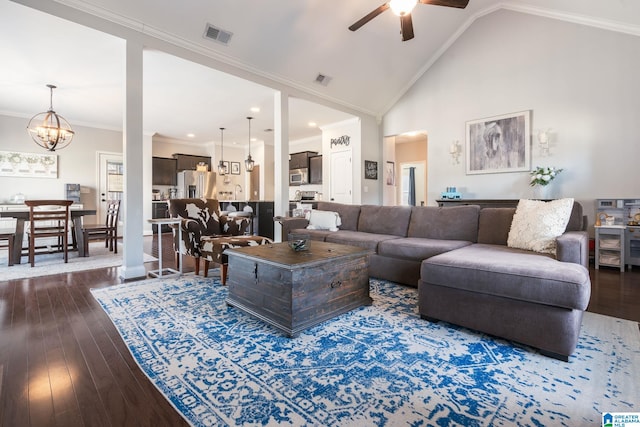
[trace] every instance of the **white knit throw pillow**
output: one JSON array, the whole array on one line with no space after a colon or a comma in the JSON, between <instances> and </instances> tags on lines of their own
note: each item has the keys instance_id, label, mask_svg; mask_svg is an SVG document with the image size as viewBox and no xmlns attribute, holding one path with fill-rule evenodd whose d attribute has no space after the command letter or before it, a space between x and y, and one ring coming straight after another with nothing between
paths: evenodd
<instances>
[{"instance_id":1,"label":"white knit throw pillow","mask_svg":"<svg viewBox=\"0 0 640 427\"><path fill-rule=\"evenodd\" d=\"M537 200L520 199L513 218L507 242L508 247L524 249L542 253L556 254L556 238L563 234L569 221L574 203L573 197L546 202Z\"/></svg>"},{"instance_id":2,"label":"white knit throw pillow","mask_svg":"<svg viewBox=\"0 0 640 427\"><path fill-rule=\"evenodd\" d=\"M309 223L307 229L327 230L332 231L337 231L339 226L341 225L341 220L339 215L337 212L316 210L311 210L308 217Z\"/></svg>"}]
</instances>

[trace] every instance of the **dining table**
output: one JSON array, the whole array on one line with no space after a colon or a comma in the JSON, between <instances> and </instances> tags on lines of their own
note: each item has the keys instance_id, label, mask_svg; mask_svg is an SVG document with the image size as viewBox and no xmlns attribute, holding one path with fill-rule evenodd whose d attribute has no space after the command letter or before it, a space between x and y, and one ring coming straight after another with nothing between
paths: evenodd
<instances>
[{"instance_id":1,"label":"dining table","mask_svg":"<svg viewBox=\"0 0 640 427\"><path fill-rule=\"evenodd\" d=\"M0 218L16 218L16 228L13 248L14 264L20 264L22 255L24 234L25 232L25 222L29 220L30 213L28 207L25 205L24 209L15 207L10 210L0 210ZM82 230L83 216L96 215L96 209L83 209L85 208L75 209L69 209L69 214L72 221L73 245L73 249L78 251L79 257L87 257L89 254L84 251L84 238Z\"/></svg>"}]
</instances>

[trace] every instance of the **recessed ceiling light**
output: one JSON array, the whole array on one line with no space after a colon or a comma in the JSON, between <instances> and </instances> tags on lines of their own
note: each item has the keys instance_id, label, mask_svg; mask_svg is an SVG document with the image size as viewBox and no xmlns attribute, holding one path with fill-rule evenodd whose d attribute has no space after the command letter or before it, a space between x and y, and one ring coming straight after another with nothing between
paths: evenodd
<instances>
[{"instance_id":1,"label":"recessed ceiling light","mask_svg":"<svg viewBox=\"0 0 640 427\"><path fill-rule=\"evenodd\" d=\"M258 107L252 107L250 110L251 112L256 113L260 112L260 108Z\"/></svg>"},{"instance_id":2,"label":"recessed ceiling light","mask_svg":"<svg viewBox=\"0 0 640 427\"><path fill-rule=\"evenodd\" d=\"M257 138L253 137L251 138L250 139L251 142L256 142L257 140Z\"/></svg>"},{"instance_id":3,"label":"recessed ceiling light","mask_svg":"<svg viewBox=\"0 0 640 427\"><path fill-rule=\"evenodd\" d=\"M311 127L317 127L317 123L315 122L310 121L309 123L308 121L308 126Z\"/></svg>"},{"instance_id":4,"label":"recessed ceiling light","mask_svg":"<svg viewBox=\"0 0 640 427\"><path fill-rule=\"evenodd\" d=\"M187 136L187 137L192 138L196 137L194 136L196 135L192 133L188 133Z\"/></svg>"}]
</instances>

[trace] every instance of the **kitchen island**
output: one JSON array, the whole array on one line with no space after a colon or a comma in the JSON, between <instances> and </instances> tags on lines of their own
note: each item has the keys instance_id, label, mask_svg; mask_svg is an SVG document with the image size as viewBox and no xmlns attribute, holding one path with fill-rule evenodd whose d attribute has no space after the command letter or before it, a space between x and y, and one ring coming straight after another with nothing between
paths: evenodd
<instances>
[{"instance_id":1,"label":"kitchen island","mask_svg":"<svg viewBox=\"0 0 640 427\"><path fill-rule=\"evenodd\" d=\"M250 207L253 213L253 234L272 239L274 239L274 223L273 219L274 215L274 201L269 201L223 200L219 200L220 208L221 211L243 211L247 205Z\"/></svg>"}]
</instances>

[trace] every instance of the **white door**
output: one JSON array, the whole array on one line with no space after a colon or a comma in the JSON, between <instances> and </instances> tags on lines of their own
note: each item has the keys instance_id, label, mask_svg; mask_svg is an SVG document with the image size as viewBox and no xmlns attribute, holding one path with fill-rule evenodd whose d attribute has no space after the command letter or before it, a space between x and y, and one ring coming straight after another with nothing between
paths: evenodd
<instances>
[{"instance_id":1,"label":"white door","mask_svg":"<svg viewBox=\"0 0 640 427\"><path fill-rule=\"evenodd\" d=\"M121 154L116 153L98 152L98 178L99 186L97 198L97 223L103 223L106 219L107 202L110 200L123 200L123 181L124 175L123 158ZM119 222L121 223L124 217L124 206L122 203L120 207ZM120 229L119 234L121 235Z\"/></svg>"},{"instance_id":2,"label":"white door","mask_svg":"<svg viewBox=\"0 0 640 427\"><path fill-rule=\"evenodd\" d=\"M352 176L351 151L340 151L331 153L330 173L331 177L330 184L330 200L335 202L348 204L352 204Z\"/></svg>"},{"instance_id":3,"label":"white door","mask_svg":"<svg viewBox=\"0 0 640 427\"><path fill-rule=\"evenodd\" d=\"M403 163L400 165L401 169L401 205L408 205L409 183L409 167L415 167L415 186L416 204L417 206L426 205L426 162L416 162L414 163Z\"/></svg>"}]
</instances>

